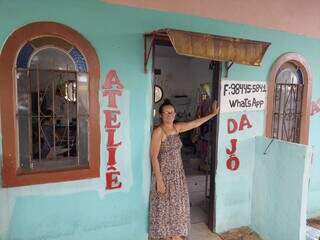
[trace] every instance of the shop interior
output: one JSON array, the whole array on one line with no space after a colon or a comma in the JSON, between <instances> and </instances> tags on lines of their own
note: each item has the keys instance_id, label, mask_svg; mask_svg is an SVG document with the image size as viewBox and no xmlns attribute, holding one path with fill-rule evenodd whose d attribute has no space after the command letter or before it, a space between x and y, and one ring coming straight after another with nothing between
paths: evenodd
<instances>
[{"instance_id":1,"label":"shop interior","mask_svg":"<svg viewBox=\"0 0 320 240\"><path fill-rule=\"evenodd\" d=\"M186 121L190 121L209 114L212 108L213 96L213 66L212 61L178 55L172 46L156 45L154 51L153 71L154 81L154 90L153 125L156 126L160 124L160 120L158 110L164 99L168 99L174 104L176 111L176 122ZM210 179L212 179L212 148L215 144L213 129L215 125L214 121L209 121L200 127L180 134L181 139L183 143L182 154L183 163L187 180L189 193L191 212L191 223L208 223L209 212L210 186Z\"/></svg>"}]
</instances>

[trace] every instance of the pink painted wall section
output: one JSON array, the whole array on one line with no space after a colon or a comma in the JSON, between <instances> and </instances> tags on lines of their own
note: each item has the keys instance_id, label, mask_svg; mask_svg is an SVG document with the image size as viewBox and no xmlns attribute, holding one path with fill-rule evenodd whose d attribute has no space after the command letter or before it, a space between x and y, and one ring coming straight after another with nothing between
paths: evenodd
<instances>
[{"instance_id":1,"label":"pink painted wall section","mask_svg":"<svg viewBox=\"0 0 320 240\"><path fill-rule=\"evenodd\" d=\"M320 16L319 12L320 8L320 0L310 0L306 1L302 0L272 0L268 1L258 0L102 0L109 3L125 5L133 7L152 9L156 9L162 11L182 13L198 16L200 16L232 22L246 24L266 28L279 30L307 36L312 37L320 38Z\"/></svg>"}]
</instances>

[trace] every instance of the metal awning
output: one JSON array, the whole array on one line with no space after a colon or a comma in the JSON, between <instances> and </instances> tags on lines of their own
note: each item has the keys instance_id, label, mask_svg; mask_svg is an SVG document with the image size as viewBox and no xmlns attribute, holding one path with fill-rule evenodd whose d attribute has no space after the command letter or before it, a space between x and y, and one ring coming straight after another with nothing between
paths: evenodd
<instances>
[{"instance_id":1,"label":"metal awning","mask_svg":"<svg viewBox=\"0 0 320 240\"><path fill-rule=\"evenodd\" d=\"M145 71L151 51L156 44L173 46L177 54L187 56L217 61L231 62L241 64L260 66L264 55L270 44L271 43L230 37L220 36L203 33L199 33L179 30L171 29L162 29L145 34ZM148 39L151 40L148 47Z\"/></svg>"}]
</instances>

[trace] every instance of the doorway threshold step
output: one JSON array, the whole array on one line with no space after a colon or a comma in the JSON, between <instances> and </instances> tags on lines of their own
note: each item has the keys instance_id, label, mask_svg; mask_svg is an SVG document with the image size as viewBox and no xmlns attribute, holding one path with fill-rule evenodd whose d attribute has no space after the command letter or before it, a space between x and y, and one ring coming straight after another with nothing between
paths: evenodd
<instances>
[{"instance_id":1,"label":"doorway threshold step","mask_svg":"<svg viewBox=\"0 0 320 240\"><path fill-rule=\"evenodd\" d=\"M233 229L221 234L222 235L220 235L223 240L262 240L262 238L255 232L248 227L240 227L242 228Z\"/></svg>"},{"instance_id":2,"label":"doorway threshold step","mask_svg":"<svg viewBox=\"0 0 320 240\"><path fill-rule=\"evenodd\" d=\"M187 240L222 240L217 234L210 231L205 223L197 223L191 225L191 231L189 236Z\"/></svg>"}]
</instances>

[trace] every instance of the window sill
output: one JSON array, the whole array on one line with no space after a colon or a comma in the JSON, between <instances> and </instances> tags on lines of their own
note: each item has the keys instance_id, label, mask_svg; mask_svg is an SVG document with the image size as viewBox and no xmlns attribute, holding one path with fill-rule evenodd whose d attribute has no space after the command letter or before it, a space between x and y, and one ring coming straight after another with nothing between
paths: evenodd
<instances>
[{"instance_id":1,"label":"window sill","mask_svg":"<svg viewBox=\"0 0 320 240\"><path fill-rule=\"evenodd\" d=\"M6 188L11 187L26 186L31 185L51 183L70 181L86 179L91 178L96 178L100 177L100 173L98 168L95 168L87 166L81 166L69 168L65 168L57 170L23 170L19 168L15 173L11 174L7 172L3 172L3 175L11 176L9 177L3 178L2 186Z\"/></svg>"},{"instance_id":2,"label":"window sill","mask_svg":"<svg viewBox=\"0 0 320 240\"><path fill-rule=\"evenodd\" d=\"M85 164L87 165L77 166L71 166L63 167L52 169L25 169L19 168L17 171L17 176L28 175L33 174L46 173L66 171L70 171L82 169L89 169L89 164Z\"/></svg>"}]
</instances>

